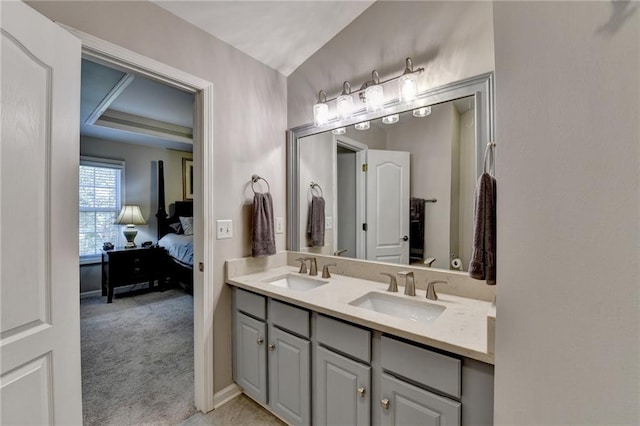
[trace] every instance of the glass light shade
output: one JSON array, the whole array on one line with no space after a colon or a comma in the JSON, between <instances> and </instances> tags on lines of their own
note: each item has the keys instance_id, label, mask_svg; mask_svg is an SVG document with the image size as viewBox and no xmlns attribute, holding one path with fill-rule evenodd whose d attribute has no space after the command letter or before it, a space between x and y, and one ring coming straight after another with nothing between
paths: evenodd
<instances>
[{"instance_id":1,"label":"glass light shade","mask_svg":"<svg viewBox=\"0 0 640 426\"><path fill-rule=\"evenodd\" d=\"M314 126L322 126L328 123L329 116L328 105L322 102L317 103L313 105Z\"/></svg>"},{"instance_id":2,"label":"glass light shade","mask_svg":"<svg viewBox=\"0 0 640 426\"><path fill-rule=\"evenodd\" d=\"M336 104L338 119L342 120L344 119L348 119L352 117L354 101L351 95L342 95L337 98Z\"/></svg>"},{"instance_id":3,"label":"glass light shade","mask_svg":"<svg viewBox=\"0 0 640 426\"><path fill-rule=\"evenodd\" d=\"M367 107L367 112L374 112L382 109L384 102L384 92L382 86L378 84L369 86L365 90L365 95Z\"/></svg>"},{"instance_id":4,"label":"glass light shade","mask_svg":"<svg viewBox=\"0 0 640 426\"><path fill-rule=\"evenodd\" d=\"M419 118L427 116L431 114L431 106L426 106L428 107L424 107L418 108L413 110L413 116Z\"/></svg>"},{"instance_id":5,"label":"glass light shade","mask_svg":"<svg viewBox=\"0 0 640 426\"><path fill-rule=\"evenodd\" d=\"M386 116L382 118L382 122L385 124L393 124L398 122L399 120L399 116L398 114L394 114L392 115Z\"/></svg>"},{"instance_id":6,"label":"glass light shade","mask_svg":"<svg viewBox=\"0 0 640 426\"><path fill-rule=\"evenodd\" d=\"M365 122L358 123L354 125L355 129L360 130L368 130L370 127L370 123L369 121L365 121Z\"/></svg>"},{"instance_id":7,"label":"glass light shade","mask_svg":"<svg viewBox=\"0 0 640 426\"><path fill-rule=\"evenodd\" d=\"M346 133L346 129L345 127L342 127L332 130L332 133L335 135L342 135Z\"/></svg>"},{"instance_id":8,"label":"glass light shade","mask_svg":"<svg viewBox=\"0 0 640 426\"><path fill-rule=\"evenodd\" d=\"M418 95L418 89L417 78L415 74L403 74L399 79L399 88L400 102L411 102L416 100Z\"/></svg>"}]
</instances>

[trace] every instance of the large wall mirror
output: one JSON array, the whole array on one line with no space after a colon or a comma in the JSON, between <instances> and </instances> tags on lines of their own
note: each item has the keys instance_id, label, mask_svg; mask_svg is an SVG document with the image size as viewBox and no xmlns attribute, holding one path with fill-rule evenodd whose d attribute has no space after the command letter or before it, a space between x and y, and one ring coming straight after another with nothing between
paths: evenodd
<instances>
[{"instance_id":1,"label":"large wall mirror","mask_svg":"<svg viewBox=\"0 0 640 426\"><path fill-rule=\"evenodd\" d=\"M483 157L486 144L493 139L493 74L489 73L422 92L417 101L405 106L396 100L388 102L382 112L357 114L347 122L336 121L320 128L308 125L290 130L288 136L288 249L299 251L437 268L467 271L470 259L472 243L474 191L477 178L483 171ZM318 214L318 197L324 200L324 236L314 221Z\"/></svg>"}]
</instances>

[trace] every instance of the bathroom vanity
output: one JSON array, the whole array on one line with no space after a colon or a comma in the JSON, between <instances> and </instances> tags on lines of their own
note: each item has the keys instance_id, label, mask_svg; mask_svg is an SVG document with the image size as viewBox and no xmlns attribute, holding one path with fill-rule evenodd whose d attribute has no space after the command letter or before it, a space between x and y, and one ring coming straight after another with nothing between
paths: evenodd
<instances>
[{"instance_id":1,"label":"bathroom vanity","mask_svg":"<svg viewBox=\"0 0 640 426\"><path fill-rule=\"evenodd\" d=\"M228 264L228 283L233 286L234 352L234 379L244 392L290 424L345 425L480 425L493 423L493 355L487 351L487 314L491 308L491 302L440 293L438 301L427 301L421 284L413 297L404 295L401 281L399 292L390 294L385 283L337 274L327 279L298 273L298 268L286 264L242 275L242 268Z\"/></svg>"}]
</instances>

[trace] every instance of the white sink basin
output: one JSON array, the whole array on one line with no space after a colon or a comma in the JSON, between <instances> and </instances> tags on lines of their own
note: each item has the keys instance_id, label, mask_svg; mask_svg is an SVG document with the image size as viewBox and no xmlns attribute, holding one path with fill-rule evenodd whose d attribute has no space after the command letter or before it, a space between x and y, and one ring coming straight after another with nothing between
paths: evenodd
<instances>
[{"instance_id":1,"label":"white sink basin","mask_svg":"<svg viewBox=\"0 0 640 426\"><path fill-rule=\"evenodd\" d=\"M286 275L271 279L265 282L272 285L297 291L308 291L328 283L328 281L325 281L308 277L303 275L291 274L286 274Z\"/></svg>"},{"instance_id":2,"label":"white sink basin","mask_svg":"<svg viewBox=\"0 0 640 426\"><path fill-rule=\"evenodd\" d=\"M422 323L429 323L434 321L442 314L446 307L421 300L415 300L399 297L394 295L374 292L370 292L359 298L349 302L350 305L389 315L400 318Z\"/></svg>"}]
</instances>

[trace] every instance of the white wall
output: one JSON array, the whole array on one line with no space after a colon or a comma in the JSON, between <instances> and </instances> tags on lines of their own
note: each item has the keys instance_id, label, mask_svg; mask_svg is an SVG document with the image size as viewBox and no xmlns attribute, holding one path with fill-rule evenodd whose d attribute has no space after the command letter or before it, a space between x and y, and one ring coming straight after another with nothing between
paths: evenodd
<instances>
[{"instance_id":1,"label":"white wall","mask_svg":"<svg viewBox=\"0 0 640 426\"><path fill-rule=\"evenodd\" d=\"M324 89L330 97L341 92L343 81L349 79L354 89L370 78L372 70L378 70L381 80L403 72L405 57L412 57L415 67L426 67L426 72L420 75L421 90L434 87L494 70L493 29L492 2L459 2L437 1L412 2L402 1L380 1L375 3L306 61L288 77L288 126L293 127L312 122L312 106L320 89Z\"/></svg>"},{"instance_id":2,"label":"white wall","mask_svg":"<svg viewBox=\"0 0 640 426\"><path fill-rule=\"evenodd\" d=\"M496 83L498 241L495 412L496 425L640 425L640 128L640 11L636 2L498 2L494 3Z\"/></svg>"},{"instance_id":3,"label":"white wall","mask_svg":"<svg viewBox=\"0 0 640 426\"><path fill-rule=\"evenodd\" d=\"M215 269L216 282L204 284L214 287L216 309L213 322L215 341L210 343L214 346L215 391L220 390L232 383L231 352L231 294L224 282L224 260L251 255L251 206L252 194L249 183L252 174L257 173L269 181L274 201L274 213L276 217L286 217L285 154L286 107L286 80L283 75L253 59L227 44L178 18L152 3L145 1L102 1L66 2L45 1L27 3L45 16L207 80L214 84L214 176L215 218L234 220L234 238L216 241L214 249L215 265L204 265ZM285 234L276 234L277 250L285 250Z\"/></svg>"},{"instance_id":4,"label":"white wall","mask_svg":"<svg viewBox=\"0 0 640 426\"><path fill-rule=\"evenodd\" d=\"M314 253L332 254L334 250L334 229L325 231L325 244L321 247L311 247L311 240L307 232L308 217L312 194L310 183L314 182L320 185L325 203L325 224L328 217L334 217L334 188L335 182L334 175L335 171L333 166L335 157L334 138L332 132L327 132L302 138L299 143L300 172L299 177L300 186L299 190L300 210L300 251L306 251ZM313 194L319 195L320 193L317 188L313 190Z\"/></svg>"}]
</instances>

